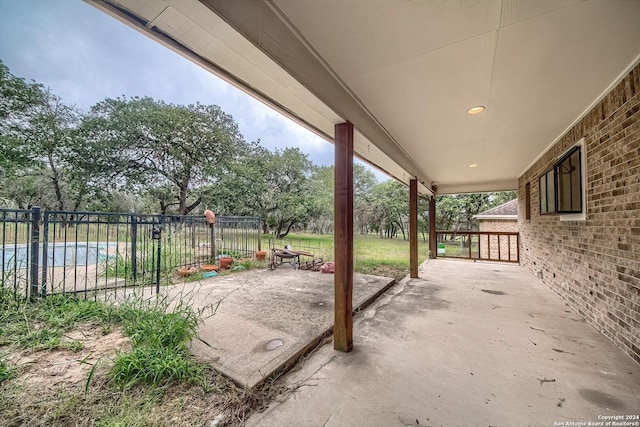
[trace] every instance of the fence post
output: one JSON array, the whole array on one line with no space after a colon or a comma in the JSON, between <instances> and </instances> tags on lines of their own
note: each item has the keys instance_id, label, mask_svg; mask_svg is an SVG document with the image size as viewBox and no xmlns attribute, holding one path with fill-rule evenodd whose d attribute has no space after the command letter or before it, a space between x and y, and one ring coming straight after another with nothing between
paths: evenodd
<instances>
[{"instance_id":1,"label":"fence post","mask_svg":"<svg viewBox=\"0 0 640 427\"><path fill-rule=\"evenodd\" d=\"M216 260L216 223L214 222L213 224L209 224L210 229L212 234L208 237L211 239L209 246L211 249L211 259L208 261L215 264Z\"/></svg>"},{"instance_id":2,"label":"fence post","mask_svg":"<svg viewBox=\"0 0 640 427\"><path fill-rule=\"evenodd\" d=\"M36 206L32 207L31 224L31 234L30 238L31 242L30 267L31 280L30 299L34 299L38 294L39 282L38 278L39 264L39 247L40 233L39 226L41 211L40 207Z\"/></svg>"},{"instance_id":3,"label":"fence post","mask_svg":"<svg viewBox=\"0 0 640 427\"><path fill-rule=\"evenodd\" d=\"M40 294L43 298L47 296L47 284L48 262L48 244L49 224L49 220L50 216L49 212L45 212L42 214L44 227L42 238L43 242L42 251L42 265L41 270L42 280L41 285ZM54 240L54 245L53 252L55 252L55 237Z\"/></svg>"},{"instance_id":4,"label":"fence post","mask_svg":"<svg viewBox=\"0 0 640 427\"><path fill-rule=\"evenodd\" d=\"M161 261L162 233L163 218L161 215L158 220L157 236L153 237L157 237L157 251L156 274L156 294L158 294L160 290L161 267L160 265Z\"/></svg>"},{"instance_id":5,"label":"fence post","mask_svg":"<svg viewBox=\"0 0 640 427\"><path fill-rule=\"evenodd\" d=\"M137 218L135 215L131 215L131 265L133 281L134 287L137 280Z\"/></svg>"}]
</instances>

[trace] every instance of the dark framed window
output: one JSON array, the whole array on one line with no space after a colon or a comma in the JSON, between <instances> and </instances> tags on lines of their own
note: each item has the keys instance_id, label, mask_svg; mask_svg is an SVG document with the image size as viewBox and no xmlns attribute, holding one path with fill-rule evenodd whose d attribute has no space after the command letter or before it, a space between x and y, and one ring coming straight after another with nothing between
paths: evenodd
<instances>
[{"instance_id":1,"label":"dark framed window","mask_svg":"<svg viewBox=\"0 0 640 427\"><path fill-rule=\"evenodd\" d=\"M579 146L572 149L563 156L554 166L555 176L555 188L557 204L557 213L582 213L582 182L581 159L581 151Z\"/></svg>"},{"instance_id":2,"label":"dark framed window","mask_svg":"<svg viewBox=\"0 0 640 427\"><path fill-rule=\"evenodd\" d=\"M556 213L555 194L555 176L554 169L551 169L541 176L539 178L539 188L540 210L540 214L549 214Z\"/></svg>"},{"instance_id":3,"label":"dark framed window","mask_svg":"<svg viewBox=\"0 0 640 427\"><path fill-rule=\"evenodd\" d=\"M574 147L565 154L554 164L553 168L549 170L539 177L539 188L540 210L540 214L551 214L555 213L564 214L579 214L583 213L583 185L582 178L583 170L581 144Z\"/></svg>"}]
</instances>

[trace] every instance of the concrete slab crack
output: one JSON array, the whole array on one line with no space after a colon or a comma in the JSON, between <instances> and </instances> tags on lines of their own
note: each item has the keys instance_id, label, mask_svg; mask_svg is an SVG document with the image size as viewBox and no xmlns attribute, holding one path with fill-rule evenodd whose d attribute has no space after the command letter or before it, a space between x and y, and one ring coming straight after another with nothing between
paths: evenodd
<instances>
[{"instance_id":1,"label":"concrete slab crack","mask_svg":"<svg viewBox=\"0 0 640 427\"><path fill-rule=\"evenodd\" d=\"M541 387L543 384L543 383L550 382L556 382L556 379L547 379L545 376L543 379L537 378L536 379L541 382L540 383Z\"/></svg>"}]
</instances>

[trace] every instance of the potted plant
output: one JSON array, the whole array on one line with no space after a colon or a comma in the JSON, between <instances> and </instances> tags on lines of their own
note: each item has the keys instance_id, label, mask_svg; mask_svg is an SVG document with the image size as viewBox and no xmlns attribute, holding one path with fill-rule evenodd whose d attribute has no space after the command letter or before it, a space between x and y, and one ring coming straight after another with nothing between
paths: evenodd
<instances>
[{"instance_id":1,"label":"potted plant","mask_svg":"<svg viewBox=\"0 0 640 427\"><path fill-rule=\"evenodd\" d=\"M219 258L220 270L227 270L232 263L233 265L233 258L231 257L221 257Z\"/></svg>"}]
</instances>

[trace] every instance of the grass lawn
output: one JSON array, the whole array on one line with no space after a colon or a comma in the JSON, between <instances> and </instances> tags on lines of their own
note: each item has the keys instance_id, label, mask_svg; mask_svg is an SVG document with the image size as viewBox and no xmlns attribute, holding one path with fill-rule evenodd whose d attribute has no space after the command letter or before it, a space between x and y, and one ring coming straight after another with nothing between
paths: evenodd
<instances>
[{"instance_id":1,"label":"grass lawn","mask_svg":"<svg viewBox=\"0 0 640 427\"><path fill-rule=\"evenodd\" d=\"M360 235L354 235L354 270L360 273L377 275L396 278L398 281L408 274L409 268L409 242L401 239L383 239L373 235L364 236ZM308 250L326 261L333 260L333 235L301 234L289 234L285 239L276 241L275 245L280 248L289 243L295 249ZM428 255L428 243L420 240L418 244L419 256L419 262L424 261Z\"/></svg>"}]
</instances>

